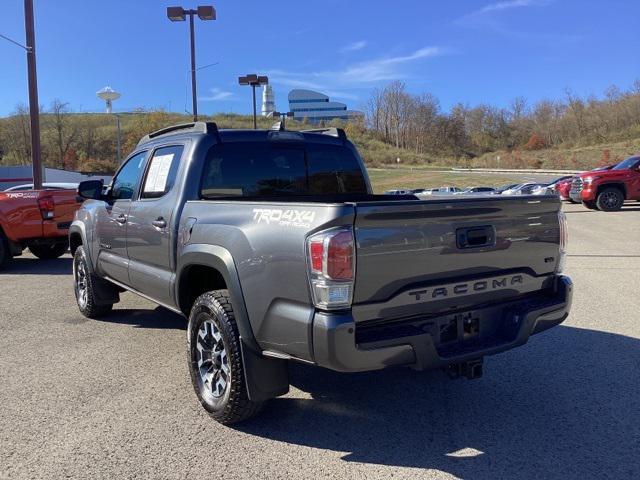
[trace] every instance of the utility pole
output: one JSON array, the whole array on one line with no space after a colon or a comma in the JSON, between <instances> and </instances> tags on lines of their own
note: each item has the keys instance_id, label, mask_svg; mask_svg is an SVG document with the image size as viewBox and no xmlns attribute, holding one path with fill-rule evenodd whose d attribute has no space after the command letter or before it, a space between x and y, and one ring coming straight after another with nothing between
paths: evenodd
<instances>
[{"instance_id":1,"label":"utility pole","mask_svg":"<svg viewBox=\"0 0 640 480\"><path fill-rule=\"evenodd\" d=\"M24 0L26 41L28 77L29 105L31 135L31 151L33 174L33 180L34 190L42 189L43 179L43 169L41 161L40 129L39 120L39 107L37 83L36 64L35 35L34 21L33 0Z\"/></svg>"},{"instance_id":2,"label":"utility pole","mask_svg":"<svg viewBox=\"0 0 640 480\"><path fill-rule=\"evenodd\" d=\"M191 65L191 73L192 95L192 105L194 122L197 122L198 118L197 103L196 71L195 48L194 16L192 12L189 13L190 35Z\"/></svg>"}]
</instances>

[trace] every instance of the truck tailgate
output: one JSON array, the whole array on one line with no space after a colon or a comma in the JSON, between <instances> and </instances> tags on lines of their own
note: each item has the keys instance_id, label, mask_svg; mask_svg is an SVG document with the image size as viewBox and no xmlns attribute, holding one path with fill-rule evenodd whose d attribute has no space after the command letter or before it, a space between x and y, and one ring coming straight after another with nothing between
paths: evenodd
<instances>
[{"instance_id":1,"label":"truck tailgate","mask_svg":"<svg viewBox=\"0 0 640 480\"><path fill-rule=\"evenodd\" d=\"M356 272L353 302L354 317L359 321L443 312L500 299L510 298L545 288L552 279L559 257L559 200L554 197L510 197L488 196L482 197L413 201L363 202L355 204Z\"/></svg>"}]
</instances>

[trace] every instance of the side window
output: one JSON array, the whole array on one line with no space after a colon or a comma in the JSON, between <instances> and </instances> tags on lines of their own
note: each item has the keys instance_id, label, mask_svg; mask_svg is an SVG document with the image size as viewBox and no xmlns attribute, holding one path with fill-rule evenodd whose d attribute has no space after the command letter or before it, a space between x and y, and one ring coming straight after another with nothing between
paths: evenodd
<instances>
[{"instance_id":1,"label":"side window","mask_svg":"<svg viewBox=\"0 0 640 480\"><path fill-rule=\"evenodd\" d=\"M141 194L141 198L158 198L163 196L171 190L175 183L176 178L181 157L184 147L181 145L157 148L149 162Z\"/></svg>"},{"instance_id":2,"label":"side window","mask_svg":"<svg viewBox=\"0 0 640 480\"><path fill-rule=\"evenodd\" d=\"M119 171L114 179L112 183L111 196L111 200L123 200L130 199L133 197L140 174L143 165L147 154L147 152L140 152L129 159Z\"/></svg>"}]
</instances>

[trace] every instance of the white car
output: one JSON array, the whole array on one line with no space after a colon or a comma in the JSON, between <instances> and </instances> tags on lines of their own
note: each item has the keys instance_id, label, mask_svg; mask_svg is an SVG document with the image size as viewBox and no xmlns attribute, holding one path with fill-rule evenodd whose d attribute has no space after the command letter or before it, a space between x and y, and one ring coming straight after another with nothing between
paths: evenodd
<instances>
[{"instance_id":1,"label":"white car","mask_svg":"<svg viewBox=\"0 0 640 480\"><path fill-rule=\"evenodd\" d=\"M429 190L421 193L423 194L428 195L449 195L461 192L461 189L457 187L446 186L444 187L435 188L431 189L427 189Z\"/></svg>"},{"instance_id":2,"label":"white car","mask_svg":"<svg viewBox=\"0 0 640 480\"><path fill-rule=\"evenodd\" d=\"M391 189L393 190L388 190L383 193L386 195L409 195L413 193L409 190Z\"/></svg>"},{"instance_id":3,"label":"white car","mask_svg":"<svg viewBox=\"0 0 640 480\"><path fill-rule=\"evenodd\" d=\"M542 186L546 186L547 185L534 182L526 182L517 185L513 187L502 192L502 195L531 195L534 188Z\"/></svg>"},{"instance_id":4,"label":"white car","mask_svg":"<svg viewBox=\"0 0 640 480\"><path fill-rule=\"evenodd\" d=\"M478 187L469 187L461 191L456 193L460 195L492 195L497 193L496 188L492 187L482 187L476 186Z\"/></svg>"}]
</instances>

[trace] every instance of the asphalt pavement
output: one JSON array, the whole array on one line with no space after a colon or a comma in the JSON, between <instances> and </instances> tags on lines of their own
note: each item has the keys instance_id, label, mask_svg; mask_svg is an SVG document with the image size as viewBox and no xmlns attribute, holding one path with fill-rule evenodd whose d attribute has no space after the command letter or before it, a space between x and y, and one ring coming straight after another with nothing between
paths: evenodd
<instances>
[{"instance_id":1,"label":"asphalt pavement","mask_svg":"<svg viewBox=\"0 0 640 480\"><path fill-rule=\"evenodd\" d=\"M632 203L619 213L592 212L580 206L565 206L571 237L566 271L575 282L574 308L566 323L531 339L526 346L486 359L483 379L451 381L440 372L415 372L404 368L364 374L340 374L302 365L291 365L291 393L272 401L261 416L250 423L232 428L216 424L198 404L189 380L184 319L127 292L111 316L99 321L82 318L74 304L70 255L54 261L40 261L27 254L0 274L0 479L243 478L358 478L583 479L587 478L640 479L640 203Z\"/></svg>"}]
</instances>

